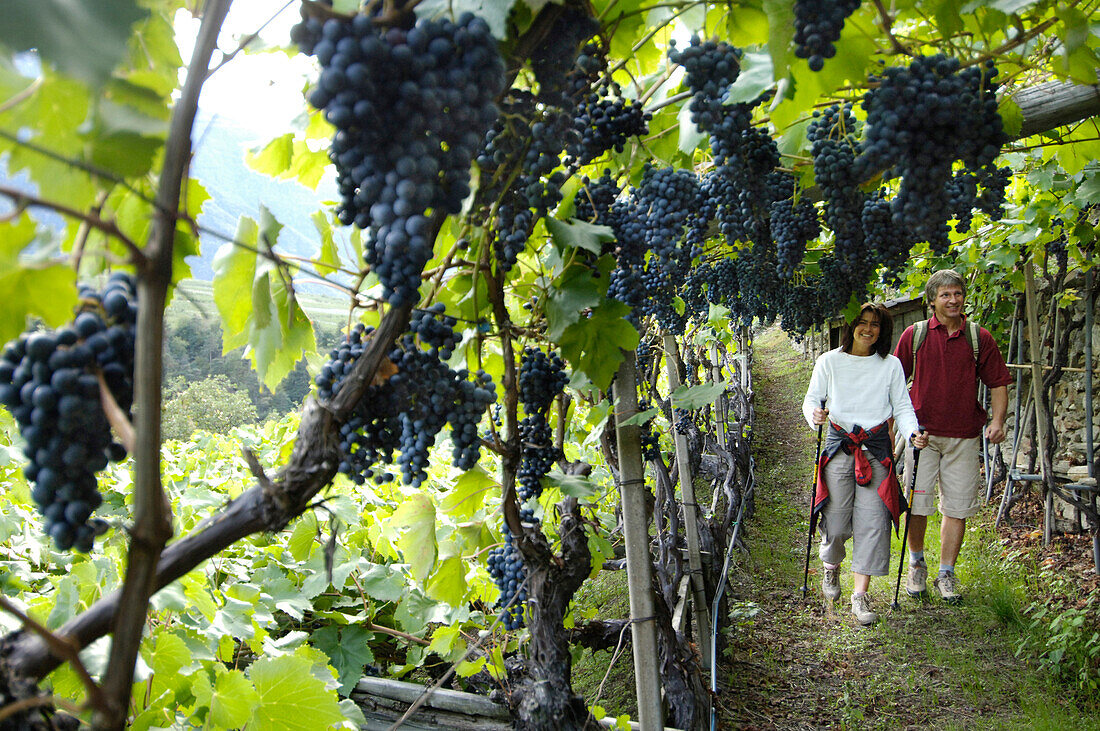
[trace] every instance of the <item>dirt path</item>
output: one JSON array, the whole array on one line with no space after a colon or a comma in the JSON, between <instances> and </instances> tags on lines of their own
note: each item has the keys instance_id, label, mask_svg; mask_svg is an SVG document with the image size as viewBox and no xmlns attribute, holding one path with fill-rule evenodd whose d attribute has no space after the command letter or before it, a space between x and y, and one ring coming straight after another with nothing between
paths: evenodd
<instances>
[{"instance_id":1,"label":"dirt path","mask_svg":"<svg viewBox=\"0 0 1100 731\"><path fill-rule=\"evenodd\" d=\"M921 603L902 595L900 610L890 611L901 539L894 538L891 576L872 580L871 594L882 621L870 629L859 626L847 610L852 581L845 562L841 598L835 612L823 606L815 544L811 561L810 594L804 599L801 592L815 436L801 417L800 403L813 364L796 352L782 334L772 329L757 338L754 373L756 393L756 515L746 529L751 555L735 569L731 585L731 616L727 629L730 642L720 680L719 708L724 727L747 729L873 728L1096 728L1100 723L1066 701L1067 695L1040 670L1017 659L1014 651L1025 630L1023 578L1012 571L995 536L978 520L969 528L958 572L968 590L963 606L951 607L937 600ZM929 537L938 532L938 523L929 526Z\"/></svg>"}]
</instances>

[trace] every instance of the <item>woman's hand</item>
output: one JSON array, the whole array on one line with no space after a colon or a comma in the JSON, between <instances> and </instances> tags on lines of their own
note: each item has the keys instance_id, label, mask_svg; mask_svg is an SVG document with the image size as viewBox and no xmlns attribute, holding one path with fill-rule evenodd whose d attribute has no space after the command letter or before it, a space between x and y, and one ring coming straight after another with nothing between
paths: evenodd
<instances>
[{"instance_id":1,"label":"woman's hand","mask_svg":"<svg viewBox=\"0 0 1100 731\"><path fill-rule=\"evenodd\" d=\"M829 410L825 408L815 408L813 412L813 423L816 425L823 425L828 423Z\"/></svg>"},{"instance_id":2,"label":"woman's hand","mask_svg":"<svg viewBox=\"0 0 1100 731\"><path fill-rule=\"evenodd\" d=\"M909 441L912 446L918 449L924 449L928 444L928 433L922 430L911 435Z\"/></svg>"}]
</instances>

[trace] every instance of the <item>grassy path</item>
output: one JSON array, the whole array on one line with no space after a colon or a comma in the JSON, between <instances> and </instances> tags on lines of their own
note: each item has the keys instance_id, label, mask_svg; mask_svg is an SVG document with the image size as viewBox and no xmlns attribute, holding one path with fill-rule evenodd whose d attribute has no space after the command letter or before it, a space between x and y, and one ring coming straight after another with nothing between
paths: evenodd
<instances>
[{"instance_id":1,"label":"grassy path","mask_svg":"<svg viewBox=\"0 0 1100 731\"><path fill-rule=\"evenodd\" d=\"M745 729L874 728L888 729L925 728L1083 729L1100 727L1100 715L1083 710L1066 700L1071 696L1042 670L1016 658L1016 646L1028 630L1021 610L1030 601L1026 588L1036 569L1034 560L1006 559L1004 545L991 530L992 507L969 524L958 572L965 588L965 602L953 608L936 599L922 603L902 595L900 610L891 612L895 575L872 580L871 592L882 621L870 629L858 626L847 610L851 579L847 560L843 568L842 598L835 612L822 605L816 546L811 560L810 595L804 600L801 590L815 436L801 418L800 405L812 364L792 349L786 337L773 329L757 338L755 367L757 484L756 515L746 529L751 553L734 571L728 632L730 643L721 669L719 707L724 727ZM929 528L929 557L938 557L938 521L934 517ZM901 539L894 538L891 572L896 571Z\"/></svg>"}]
</instances>

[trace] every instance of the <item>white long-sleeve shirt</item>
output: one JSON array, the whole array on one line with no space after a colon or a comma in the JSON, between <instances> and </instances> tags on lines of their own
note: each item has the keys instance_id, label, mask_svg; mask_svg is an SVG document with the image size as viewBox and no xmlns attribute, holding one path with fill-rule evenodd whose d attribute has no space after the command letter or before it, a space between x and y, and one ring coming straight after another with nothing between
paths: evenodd
<instances>
[{"instance_id":1,"label":"white long-sleeve shirt","mask_svg":"<svg viewBox=\"0 0 1100 731\"><path fill-rule=\"evenodd\" d=\"M813 410L821 406L821 400L825 398L830 420L851 433L856 424L868 430L893 416L897 432L909 438L918 431L918 423L908 392L902 365L894 355L883 358L873 353L868 356L857 356L836 349L818 356L802 407L807 422L813 429Z\"/></svg>"}]
</instances>

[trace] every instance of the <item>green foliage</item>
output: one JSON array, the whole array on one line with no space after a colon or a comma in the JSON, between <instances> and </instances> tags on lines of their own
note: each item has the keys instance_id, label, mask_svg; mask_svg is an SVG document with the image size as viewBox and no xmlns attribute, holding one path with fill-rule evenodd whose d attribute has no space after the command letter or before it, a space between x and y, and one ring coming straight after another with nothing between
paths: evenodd
<instances>
[{"instance_id":1,"label":"green foliage","mask_svg":"<svg viewBox=\"0 0 1100 731\"><path fill-rule=\"evenodd\" d=\"M1031 603L1024 612L1031 621L1017 645L1017 655L1035 659L1054 676L1066 684L1082 699L1096 700L1100 691L1100 592L1094 589L1083 596L1073 579L1048 568L1041 571L1040 580L1043 585L1043 597Z\"/></svg>"},{"instance_id":2,"label":"green foliage","mask_svg":"<svg viewBox=\"0 0 1100 731\"><path fill-rule=\"evenodd\" d=\"M188 385L179 380L168 388L179 392L164 403L162 428L165 439L187 440L197 429L226 435L235 427L255 422L257 417L256 410L246 392L235 389L227 377L218 375Z\"/></svg>"}]
</instances>

